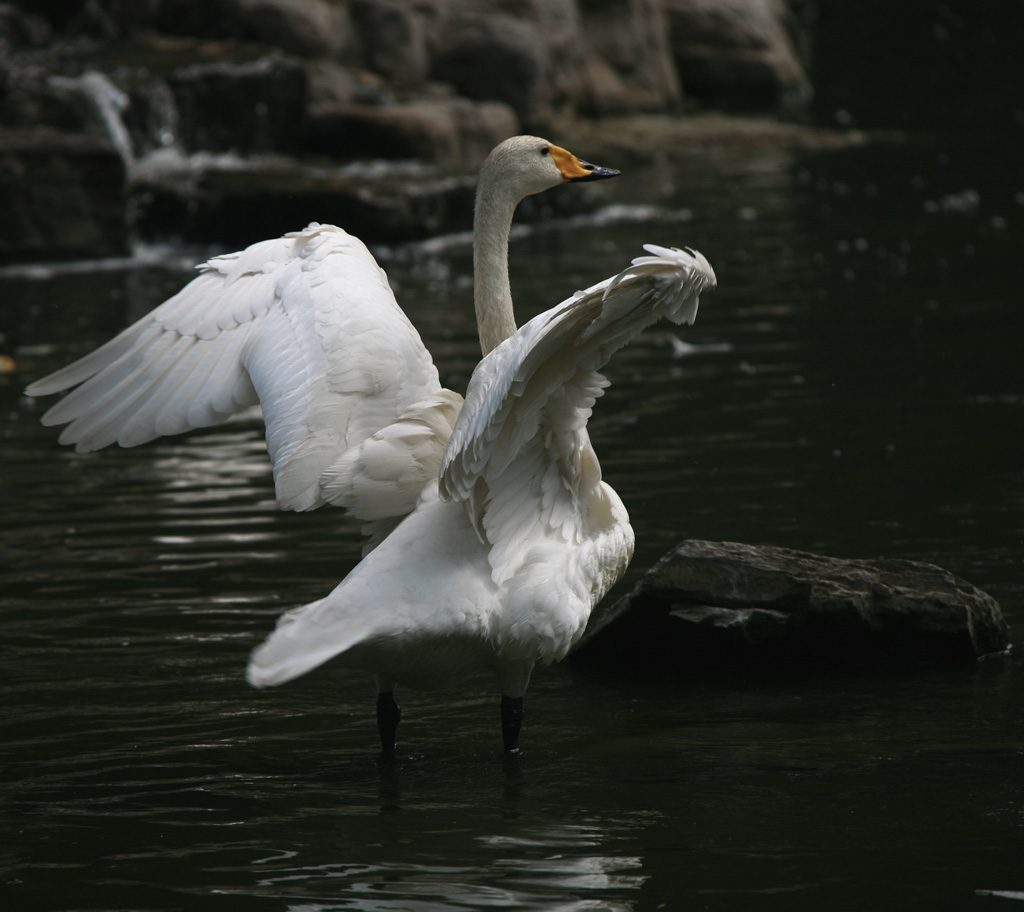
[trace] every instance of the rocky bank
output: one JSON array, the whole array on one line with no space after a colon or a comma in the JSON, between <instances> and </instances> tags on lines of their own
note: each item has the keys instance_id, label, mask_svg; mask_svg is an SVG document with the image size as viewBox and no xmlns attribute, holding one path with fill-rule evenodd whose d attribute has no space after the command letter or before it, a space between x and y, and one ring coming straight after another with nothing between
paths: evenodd
<instances>
[{"instance_id":1,"label":"rocky bank","mask_svg":"<svg viewBox=\"0 0 1024 912\"><path fill-rule=\"evenodd\" d=\"M534 0L527 2L427 0L91 0L77 4L49 0L0 3L0 202L6 215L0 228L0 263L124 254L137 237L172 236L231 245L247 243L311 220L336 221L371 240L400 240L467 226L474 173L486 152L507 135L527 131L565 136L569 126L595 118L654 115L678 125L698 106L773 112L798 109L811 92L801 54L801 14L807 4L780 0ZM402 169L366 165L380 160L404 163Z\"/></svg>"}]
</instances>

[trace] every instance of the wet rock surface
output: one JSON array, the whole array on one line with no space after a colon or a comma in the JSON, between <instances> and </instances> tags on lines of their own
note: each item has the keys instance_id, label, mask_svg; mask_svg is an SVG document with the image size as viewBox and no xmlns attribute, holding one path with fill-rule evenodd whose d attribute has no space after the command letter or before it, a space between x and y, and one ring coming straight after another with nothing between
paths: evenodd
<instances>
[{"instance_id":1,"label":"wet rock surface","mask_svg":"<svg viewBox=\"0 0 1024 912\"><path fill-rule=\"evenodd\" d=\"M680 38L699 19L707 40L702 54L724 59L710 81L727 71L736 41L722 35L737 28L737 18L709 16L699 0L633 0L587 5L575 0L536 0L513 7L495 0L469 6L444 0L238 0L65 3L25 0L0 5L0 140L11 151L2 158L0 206L23 213L0 228L0 263L106 255L125 248L136 235L247 242L267 236L260 224L276 224L270 235L299 227L325 210L365 212L352 228L369 233L368 240L426 236L445 221L422 213L445 208L453 169L471 177L489 148L515 132L564 133L568 123L596 115L681 114L688 96L679 70L694 47ZM439 198L425 207L425 182L395 179L356 187L350 178L324 176L324 169L377 158L416 161L435 166ZM94 150L95 163L73 168L55 146ZM308 195L323 193L328 202L302 218L287 217ZM757 22L790 21L787 6L766 4ZM19 161L32 158L32 183L19 187ZM778 23L759 32L789 43L787 30ZM71 218L50 192L57 187L71 200ZM770 111L777 101L765 92L756 104ZM723 77L721 95L728 96L737 78ZM385 190L382 202L367 198Z\"/></svg>"},{"instance_id":2,"label":"wet rock surface","mask_svg":"<svg viewBox=\"0 0 1024 912\"><path fill-rule=\"evenodd\" d=\"M681 672L694 668L738 672L752 666L832 668L967 660L1007 650L1010 631L997 602L984 592L936 565L903 560L847 560L787 549L727 542L686 540L653 566L631 592L594 619L575 655L597 662L614 655L616 663Z\"/></svg>"},{"instance_id":3,"label":"wet rock surface","mask_svg":"<svg viewBox=\"0 0 1024 912\"><path fill-rule=\"evenodd\" d=\"M798 105L806 101L811 88L797 49L797 23L782 0L665 0L673 58L689 95L714 102L769 108L776 106Z\"/></svg>"}]
</instances>

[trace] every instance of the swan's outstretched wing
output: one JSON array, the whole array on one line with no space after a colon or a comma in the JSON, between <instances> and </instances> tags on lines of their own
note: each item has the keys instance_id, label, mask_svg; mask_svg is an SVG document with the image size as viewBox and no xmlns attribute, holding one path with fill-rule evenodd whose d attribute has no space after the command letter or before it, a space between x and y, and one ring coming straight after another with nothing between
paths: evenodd
<instances>
[{"instance_id":1,"label":"swan's outstretched wing","mask_svg":"<svg viewBox=\"0 0 1024 912\"><path fill-rule=\"evenodd\" d=\"M479 534L490 543L495 582L501 585L523 557L523 545L552 535L567 542L604 521L600 470L585 431L592 406L608 382L597 372L611 354L662 316L679 323L694 321L700 292L715 287L715 275L700 253L647 246L648 256L636 258L630 268L531 320L489 355L476 369L446 452L439 482L442 498L464 501Z\"/></svg>"},{"instance_id":2,"label":"swan's outstretched wing","mask_svg":"<svg viewBox=\"0 0 1024 912\"><path fill-rule=\"evenodd\" d=\"M45 425L67 424L59 440L85 453L116 443L126 447L220 422L257 401L262 407L279 504L285 509L308 510L326 502L320 487L320 474L352 448L401 416L416 403L441 391L436 369L417 332L396 302L385 275L363 243L339 228L313 224L303 231L253 245L238 253L216 257L201 267L201 274L173 297L90 355L27 388L28 395L39 396L77 387L42 416Z\"/></svg>"},{"instance_id":3,"label":"swan's outstretched wing","mask_svg":"<svg viewBox=\"0 0 1024 912\"><path fill-rule=\"evenodd\" d=\"M443 501L432 499L433 485L428 485L416 510L326 598L283 615L277 630L252 654L247 677L256 687L283 683L344 652L349 663L401 681L397 672L439 680L457 673L474 641L499 652L504 694L524 687L535 660L560 659L581 632L594 602L625 569L633 539L620 502L601 480L585 427L590 408L606 382L595 372L611 353L660 316L692 322L699 292L714 285L714 275L704 258L694 253L648 248L652 256L639 258L630 269L535 318L488 355L476 369L445 454L438 490Z\"/></svg>"}]
</instances>

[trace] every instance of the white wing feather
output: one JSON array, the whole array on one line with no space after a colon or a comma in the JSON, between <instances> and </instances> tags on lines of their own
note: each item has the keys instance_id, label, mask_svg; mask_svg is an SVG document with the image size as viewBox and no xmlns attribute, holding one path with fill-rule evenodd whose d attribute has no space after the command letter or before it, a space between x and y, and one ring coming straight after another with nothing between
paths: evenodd
<instances>
[{"instance_id":1,"label":"white wing feather","mask_svg":"<svg viewBox=\"0 0 1024 912\"><path fill-rule=\"evenodd\" d=\"M105 345L75 363L29 386L26 393L35 397L77 387L42 416L44 425L67 424L59 439L86 453L117 442L125 447L221 422L257 401L262 405L279 504L286 509L310 509L326 502L319 487L321 474L347 451L403 415L416 402L441 391L436 370L418 334L395 301L385 275L362 243L339 228L313 224L303 231L253 245L243 251L211 259L184 289ZM405 513L415 504L415 496L402 507Z\"/></svg>"},{"instance_id":2,"label":"white wing feather","mask_svg":"<svg viewBox=\"0 0 1024 912\"><path fill-rule=\"evenodd\" d=\"M439 488L444 499L463 501L480 535L489 542L496 583L516 566L515 548L542 533L563 537L592 532L594 523L601 523L603 508L600 469L585 430L593 404L608 383L597 371L613 353L654 321L666 317L677 322L693 322L701 292L716 286L715 275L704 257L697 252L646 246L649 256L637 258L629 269L576 295L530 321L483 360L473 376L442 465Z\"/></svg>"}]
</instances>

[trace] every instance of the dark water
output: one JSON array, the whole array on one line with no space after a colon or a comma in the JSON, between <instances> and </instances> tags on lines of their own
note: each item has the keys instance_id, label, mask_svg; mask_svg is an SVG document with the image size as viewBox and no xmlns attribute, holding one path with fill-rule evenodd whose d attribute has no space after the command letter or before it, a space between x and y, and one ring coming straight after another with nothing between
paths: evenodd
<instances>
[{"instance_id":1,"label":"dark water","mask_svg":"<svg viewBox=\"0 0 1024 912\"><path fill-rule=\"evenodd\" d=\"M153 268L0 278L6 348L22 369L0 386L2 591L0 759L0 909L37 910L377 910L526 909L877 910L999 908L1024 896L1024 670L1018 653L955 669L916 667L876 674L758 677L733 668L710 680L685 673L644 679L564 664L537 672L529 694L523 760L511 767L498 757L497 700L487 679L445 696L406 693L398 764L378 763L371 682L328 667L275 692L255 693L241 679L246 657L283 609L326 594L358 559L358 527L335 512L278 514L258 427L248 422L144 447L76 457L36 422L43 407L20 396L23 384L84 352L181 286L188 273L171 261ZM658 200L660 210L536 230L514 242L511 268L521 319L621 267L643 242L698 246L714 264L721 284L680 338L704 348L677 358L668 327L656 327L616 358L590 427L606 475L629 507L639 542L630 579L684 536L769 543L852 557L903 557L934 561L995 595L1017 630L1024 624L1024 384L1019 256L1024 233L1024 182L1015 148L933 140L749 157L699 156L678 171L650 168L619 179L619 200ZM449 385L462 389L475 360L468 249L456 243L438 253L415 246L380 254Z\"/></svg>"}]
</instances>

